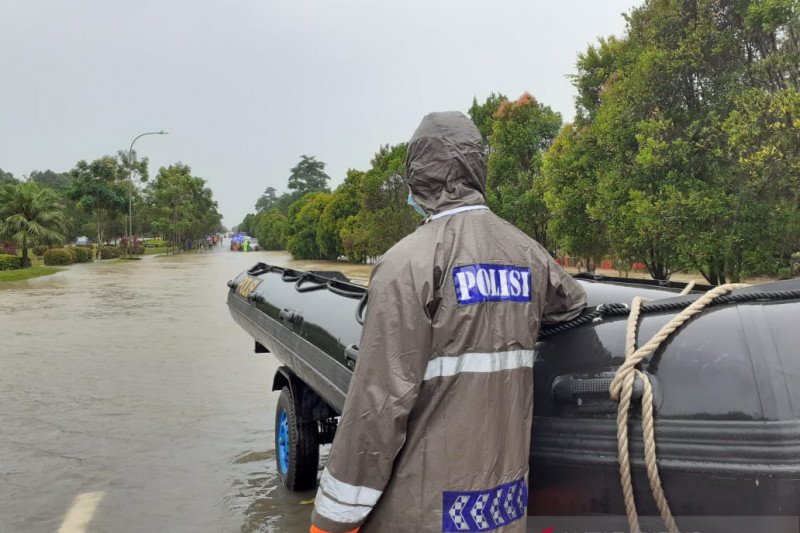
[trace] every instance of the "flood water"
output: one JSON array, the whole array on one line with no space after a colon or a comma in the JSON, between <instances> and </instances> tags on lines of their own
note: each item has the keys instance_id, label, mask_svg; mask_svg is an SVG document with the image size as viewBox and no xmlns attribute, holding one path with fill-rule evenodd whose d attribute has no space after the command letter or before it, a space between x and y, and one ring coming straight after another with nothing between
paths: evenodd
<instances>
[{"instance_id":1,"label":"flood water","mask_svg":"<svg viewBox=\"0 0 800 533\"><path fill-rule=\"evenodd\" d=\"M279 482L274 459L274 410L278 395L269 389L277 364L269 354L253 354L253 341L231 320L225 302L227 292L226 281L258 261L307 269L331 266L293 261L283 252L230 252L224 246L215 251L122 262L103 261L72 266L62 273L27 281L0 284L0 532L68 531L78 497L94 492L95 507L86 531L95 532L307 532L314 493L288 493ZM360 282L369 277L369 266L335 265Z\"/></svg>"}]
</instances>

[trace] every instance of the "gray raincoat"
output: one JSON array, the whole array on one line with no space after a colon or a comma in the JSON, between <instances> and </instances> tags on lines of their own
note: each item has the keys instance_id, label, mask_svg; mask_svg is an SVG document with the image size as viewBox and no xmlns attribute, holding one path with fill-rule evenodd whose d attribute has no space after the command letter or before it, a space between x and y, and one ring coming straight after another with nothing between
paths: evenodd
<instances>
[{"instance_id":1,"label":"gray raincoat","mask_svg":"<svg viewBox=\"0 0 800 533\"><path fill-rule=\"evenodd\" d=\"M430 216L423 225L388 251L374 268L358 360L340 423L316 498L312 524L320 530L341 533L361 527L361 532L523 532L525 528L533 392L532 365L540 324L569 319L579 314L587 302L583 289L553 261L545 249L518 229L492 213L485 205L485 154L480 134L470 120L459 112L426 115L410 141L407 162L408 182L411 194Z\"/></svg>"}]
</instances>

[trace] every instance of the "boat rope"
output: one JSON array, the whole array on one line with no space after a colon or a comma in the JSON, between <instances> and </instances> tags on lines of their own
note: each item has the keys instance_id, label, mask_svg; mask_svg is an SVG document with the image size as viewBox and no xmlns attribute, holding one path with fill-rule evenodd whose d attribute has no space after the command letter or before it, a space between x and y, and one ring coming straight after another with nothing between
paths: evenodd
<instances>
[{"instance_id":1,"label":"boat rope","mask_svg":"<svg viewBox=\"0 0 800 533\"><path fill-rule=\"evenodd\" d=\"M574 319L560 323L543 325L540 331L539 339L543 339L559 333L565 332L585 324L606 318L624 316L629 314L630 308L627 304L617 303L601 304L590 312L585 313ZM800 289L783 290L757 291L721 295L707 305L714 306L727 304L760 301L783 301L800 299ZM668 301L656 300L642 304L640 314L671 312L679 311L692 305L695 300L688 300L684 298L676 298Z\"/></svg>"},{"instance_id":2,"label":"boat rope","mask_svg":"<svg viewBox=\"0 0 800 533\"><path fill-rule=\"evenodd\" d=\"M682 296L690 294L696 283L694 280L693 280L686 284L686 285L683 289L679 294Z\"/></svg>"},{"instance_id":3,"label":"boat rope","mask_svg":"<svg viewBox=\"0 0 800 533\"><path fill-rule=\"evenodd\" d=\"M743 284L727 284L713 288L694 301L674 317L640 348L636 349L636 341L639 321L643 304L649 300L638 296L633 299L628 317L625 350L625 360L616 372L609 389L612 399L618 402L617 428L618 454L622 489L629 526L631 533L641 533L632 484L628 431L628 422L634 385L637 379L643 383L643 394L641 402L641 410L645 465L651 491L664 523L670 533L680 533L671 511L661 483L657 462L653 409L653 395L651 383L645 374L636 367L640 363L655 352L665 340L688 320L720 298L739 288L748 286Z\"/></svg>"}]
</instances>

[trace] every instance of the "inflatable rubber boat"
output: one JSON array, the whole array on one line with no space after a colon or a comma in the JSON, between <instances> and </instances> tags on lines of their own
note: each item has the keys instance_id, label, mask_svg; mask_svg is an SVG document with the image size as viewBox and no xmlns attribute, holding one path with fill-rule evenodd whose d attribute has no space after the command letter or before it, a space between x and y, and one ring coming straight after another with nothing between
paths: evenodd
<instances>
[{"instance_id":1,"label":"inflatable rubber boat","mask_svg":"<svg viewBox=\"0 0 800 533\"><path fill-rule=\"evenodd\" d=\"M641 367L653 389L658 464L665 492L675 516L800 516L800 279L736 289L682 326ZM534 419L528 515L567 516L625 516L617 459L616 404L608 394L611 378L624 360L627 306L634 296L647 297L637 333L641 343L710 287L696 287L690 294L680 295L683 285L584 275L576 276L587 292L590 308L574 322L542 329L534 369ZM232 317L255 341L255 352L271 353L282 365L272 382L273 390L288 390L276 416L276 442L278 469L288 489L307 490L317 481L318 445L332 441L358 353L362 317L367 304L367 289L337 272L302 272L260 263L229 282L228 304ZM658 516L643 468L641 430L632 427L630 445L635 495L640 513ZM634 388L634 402L641 398L641 386ZM306 475L287 476L291 462L295 471ZM639 423L637 412L632 411L633 427ZM296 416L285 416L290 407Z\"/></svg>"}]
</instances>

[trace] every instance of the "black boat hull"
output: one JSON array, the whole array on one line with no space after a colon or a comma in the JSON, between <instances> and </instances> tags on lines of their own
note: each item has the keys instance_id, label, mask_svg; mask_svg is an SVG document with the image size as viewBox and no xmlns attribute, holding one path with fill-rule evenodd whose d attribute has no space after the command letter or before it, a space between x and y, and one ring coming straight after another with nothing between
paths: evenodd
<instances>
[{"instance_id":1,"label":"black boat hull","mask_svg":"<svg viewBox=\"0 0 800 533\"><path fill-rule=\"evenodd\" d=\"M689 322L664 345L643 368L655 388L656 432L659 465L665 490L675 516L799 516L800 508L800 300L761 300L710 308ZM616 404L607 396L608 380L623 360L626 318L620 317L597 321L540 341L534 368L534 422L532 433L529 515L625 515L617 465ZM349 298L339 295L348 285L337 282L338 294L324 288L324 280L281 269L243 273L232 282L227 304L236 322L338 413L342 409L351 373L349 366L362 329L357 320L359 288L353 287ZM620 281L607 282L582 279L592 306L612 302L627 302L636 294L668 302L680 298L674 289ZM636 500L640 513L657 515L643 467L642 444L638 417L634 415L630 434ZM640 321L639 343L649 339L675 312L649 313ZM760 291L797 290L800 282L794 281L760 286Z\"/></svg>"}]
</instances>

